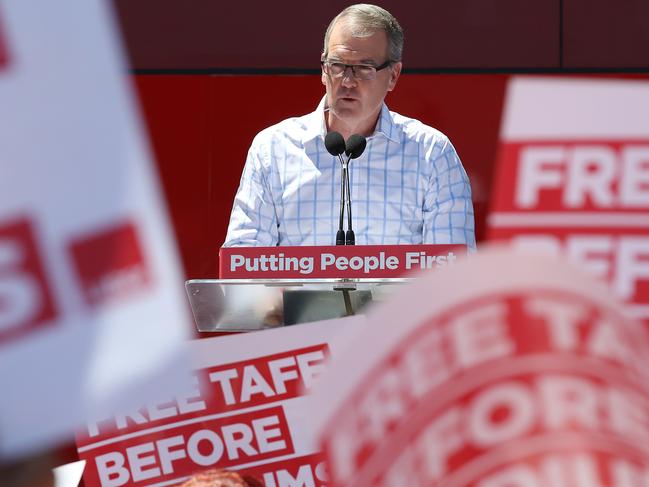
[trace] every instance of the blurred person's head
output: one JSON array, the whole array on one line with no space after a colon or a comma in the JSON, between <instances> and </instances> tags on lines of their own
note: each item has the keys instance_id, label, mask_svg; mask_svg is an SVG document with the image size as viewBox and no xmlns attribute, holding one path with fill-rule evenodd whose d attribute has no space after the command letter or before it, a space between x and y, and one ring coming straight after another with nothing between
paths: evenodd
<instances>
[{"instance_id":1,"label":"blurred person's head","mask_svg":"<svg viewBox=\"0 0 649 487\"><path fill-rule=\"evenodd\" d=\"M27 458L23 458L9 462L4 462L0 459L0 486L5 487L55 487L53 469L59 462L55 454L49 453L38 454Z\"/></svg>"},{"instance_id":2,"label":"blurred person's head","mask_svg":"<svg viewBox=\"0 0 649 487\"><path fill-rule=\"evenodd\" d=\"M199 473L193 476L178 487L263 487L263 484L252 476L224 470L209 470Z\"/></svg>"},{"instance_id":3,"label":"blurred person's head","mask_svg":"<svg viewBox=\"0 0 649 487\"><path fill-rule=\"evenodd\" d=\"M369 136L374 130L385 96L395 88L402 67L401 58L404 38L402 28L394 17L386 10L378 6L366 4L357 4L346 8L331 21L325 34L322 58L322 81L326 88L326 100L329 111L326 118L328 129L338 131L346 138L353 133Z\"/></svg>"}]
</instances>

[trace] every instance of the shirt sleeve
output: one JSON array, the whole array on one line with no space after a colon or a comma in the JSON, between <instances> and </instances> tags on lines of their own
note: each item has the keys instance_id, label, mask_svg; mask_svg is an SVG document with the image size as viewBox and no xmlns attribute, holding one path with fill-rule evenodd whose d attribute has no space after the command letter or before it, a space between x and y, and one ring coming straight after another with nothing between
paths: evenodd
<instances>
[{"instance_id":1,"label":"shirt sleeve","mask_svg":"<svg viewBox=\"0 0 649 487\"><path fill-rule=\"evenodd\" d=\"M268 180L267 168L264 163L263 145L254 141L249 151L240 182L234 201L224 247L245 246L274 246L278 244L278 230L277 217L271 189Z\"/></svg>"},{"instance_id":2,"label":"shirt sleeve","mask_svg":"<svg viewBox=\"0 0 649 487\"><path fill-rule=\"evenodd\" d=\"M433 153L433 170L431 174L424 202L423 215L423 242L427 244L466 244L472 252L476 249L474 222L474 214L472 202L470 182L455 149L449 140L444 139L441 152Z\"/></svg>"}]
</instances>

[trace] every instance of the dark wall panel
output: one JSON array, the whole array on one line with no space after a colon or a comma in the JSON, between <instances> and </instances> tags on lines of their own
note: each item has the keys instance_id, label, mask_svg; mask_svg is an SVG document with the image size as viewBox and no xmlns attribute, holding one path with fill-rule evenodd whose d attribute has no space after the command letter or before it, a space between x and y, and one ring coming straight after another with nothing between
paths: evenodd
<instances>
[{"instance_id":1,"label":"dark wall panel","mask_svg":"<svg viewBox=\"0 0 649 487\"><path fill-rule=\"evenodd\" d=\"M182 3L175 0L113 0L125 37L133 68L140 69L318 69L324 31L330 19L351 2L335 0L326 2L307 0L225 2L214 0L194 0ZM404 27L406 38L404 61L407 68L470 68L555 68L559 66L559 0L438 0L422 1L386 0L380 4L391 11Z\"/></svg>"},{"instance_id":2,"label":"dark wall panel","mask_svg":"<svg viewBox=\"0 0 649 487\"><path fill-rule=\"evenodd\" d=\"M399 19L404 19L410 57L405 55L406 67L422 68L507 69L534 68L558 68L560 59L559 30L559 0L456 0L445 1L418 2L415 9L406 2L396 2L392 12Z\"/></svg>"},{"instance_id":3,"label":"dark wall panel","mask_svg":"<svg viewBox=\"0 0 649 487\"><path fill-rule=\"evenodd\" d=\"M570 68L596 68L600 67L619 68L649 68L649 2L645 0L564 0L564 66Z\"/></svg>"}]
</instances>

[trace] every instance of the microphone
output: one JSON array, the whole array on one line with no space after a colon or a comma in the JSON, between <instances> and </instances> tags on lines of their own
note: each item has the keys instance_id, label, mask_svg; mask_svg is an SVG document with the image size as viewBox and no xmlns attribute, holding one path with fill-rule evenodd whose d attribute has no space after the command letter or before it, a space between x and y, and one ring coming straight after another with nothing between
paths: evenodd
<instances>
[{"instance_id":1,"label":"microphone","mask_svg":"<svg viewBox=\"0 0 649 487\"><path fill-rule=\"evenodd\" d=\"M348 223L348 229L346 233L345 240L345 245L355 245L355 235L352 228L352 220L351 201L350 190L349 167L349 163L351 159L355 159L361 156L365 149L367 142L365 137L357 134L352 134L348 139L346 143L345 153L348 157L344 167L344 171L346 192Z\"/></svg>"},{"instance_id":2,"label":"microphone","mask_svg":"<svg viewBox=\"0 0 649 487\"><path fill-rule=\"evenodd\" d=\"M367 141L365 137L357 134L352 134L348 139L346 143L345 152L349 159L347 160L355 159L361 156L364 151L366 147Z\"/></svg>"},{"instance_id":3,"label":"microphone","mask_svg":"<svg viewBox=\"0 0 649 487\"><path fill-rule=\"evenodd\" d=\"M341 163L342 170L341 175L340 215L339 216L339 228L336 235L336 245L345 245L345 233L343 229L344 213L345 178L346 168L343 160L342 155L346 150L346 145L344 139L340 133L333 131L326 134L325 139L325 147L330 154L338 157Z\"/></svg>"},{"instance_id":4,"label":"microphone","mask_svg":"<svg viewBox=\"0 0 649 487\"><path fill-rule=\"evenodd\" d=\"M324 143L327 150L331 155L335 156L339 156L346 151L346 145L344 139L340 133L335 131L333 131L326 134Z\"/></svg>"}]
</instances>

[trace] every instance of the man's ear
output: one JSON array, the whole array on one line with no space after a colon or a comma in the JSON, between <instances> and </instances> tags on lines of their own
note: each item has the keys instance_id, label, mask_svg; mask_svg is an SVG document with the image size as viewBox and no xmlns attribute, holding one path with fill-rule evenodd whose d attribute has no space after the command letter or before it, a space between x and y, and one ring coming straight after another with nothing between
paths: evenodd
<instances>
[{"instance_id":1,"label":"man's ear","mask_svg":"<svg viewBox=\"0 0 649 487\"><path fill-rule=\"evenodd\" d=\"M390 70L390 78L388 87L388 91L392 91L395 87L400 75L402 67L402 62L398 62L391 65Z\"/></svg>"},{"instance_id":2,"label":"man's ear","mask_svg":"<svg viewBox=\"0 0 649 487\"><path fill-rule=\"evenodd\" d=\"M324 67L321 63L321 80L322 84L326 86L326 75L324 71ZM324 52L322 53L321 54L321 62L325 60L326 58L326 56Z\"/></svg>"}]
</instances>

